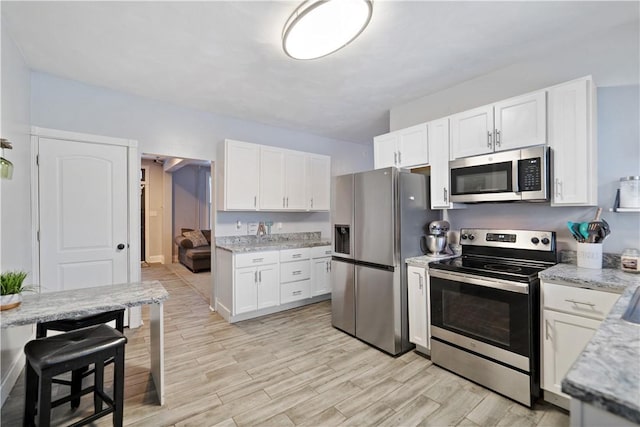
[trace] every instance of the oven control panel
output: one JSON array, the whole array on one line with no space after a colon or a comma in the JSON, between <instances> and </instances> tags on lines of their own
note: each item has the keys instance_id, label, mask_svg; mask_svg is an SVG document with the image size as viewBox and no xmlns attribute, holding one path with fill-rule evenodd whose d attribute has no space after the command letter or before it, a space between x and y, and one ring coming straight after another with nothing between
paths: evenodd
<instances>
[{"instance_id":1,"label":"oven control panel","mask_svg":"<svg viewBox=\"0 0 640 427\"><path fill-rule=\"evenodd\" d=\"M478 229L460 229L460 245L466 245L496 247L522 249L544 251L551 251L555 250L555 233L550 231L518 230L500 230Z\"/></svg>"}]
</instances>

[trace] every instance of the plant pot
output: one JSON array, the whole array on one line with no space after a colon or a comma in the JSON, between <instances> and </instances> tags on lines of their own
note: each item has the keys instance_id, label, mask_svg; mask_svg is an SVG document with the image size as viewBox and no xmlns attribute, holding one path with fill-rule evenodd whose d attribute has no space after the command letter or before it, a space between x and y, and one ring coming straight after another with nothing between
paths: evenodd
<instances>
[{"instance_id":1,"label":"plant pot","mask_svg":"<svg viewBox=\"0 0 640 427\"><path fill-rule=\"evenodd\" d=\"M17 307L21 304L22 300L22 294L10 294L8 295L4 295L0 296L0 311L7 310Z\"/></svg>"}]
</instances>

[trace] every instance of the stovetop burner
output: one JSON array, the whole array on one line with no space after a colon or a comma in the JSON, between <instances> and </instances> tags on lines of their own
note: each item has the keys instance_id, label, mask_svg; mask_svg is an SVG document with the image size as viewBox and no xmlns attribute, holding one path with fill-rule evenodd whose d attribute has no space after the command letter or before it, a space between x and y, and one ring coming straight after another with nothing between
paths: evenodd
<instances>
[{"instance_id":1,"label":"stovetop burner","mask_svg":"<svg viewBox=\"0 0 640 427\"><path fill-rule=\"evenodd\" d=\"M500 279L522 282L530 282L536 279L539 272L549 267L549 265L542 265L531 262L516 260L503 260L496 258L487 259L486 257L463 256L458 258L435 261L430 264L430 268L460 272L483 276L492 277Z\"/></svg>"}]
</instances>

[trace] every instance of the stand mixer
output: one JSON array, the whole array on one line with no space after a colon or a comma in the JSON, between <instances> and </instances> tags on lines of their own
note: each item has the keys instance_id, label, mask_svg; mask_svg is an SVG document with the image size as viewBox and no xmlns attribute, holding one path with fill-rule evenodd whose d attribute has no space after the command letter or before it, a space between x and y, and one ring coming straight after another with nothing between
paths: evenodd
<instances>
[{"instance_id":1,"label":"stand mixer","mask_svg":"<svg viewBox=\"0 0 640 427\"><path fill-rule=\"evenodd\" d=\"M428 225L429 234L421 237L420 245L422 250L425 255L434 256L443 256L448 255L447 250L447 233L450 229L450 225L448 221L433 221Z\"/></svg>"}]
</instances>

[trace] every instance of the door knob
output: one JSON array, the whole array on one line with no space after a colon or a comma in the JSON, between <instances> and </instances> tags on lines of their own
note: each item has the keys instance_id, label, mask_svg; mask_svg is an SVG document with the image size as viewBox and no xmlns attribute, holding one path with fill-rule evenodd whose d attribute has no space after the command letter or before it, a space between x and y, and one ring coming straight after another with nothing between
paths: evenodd
<instances>
[{"instance_id":1,"label":"door knob","mask_svg":"<svg viewBox=\"0 0 640 427\"><path fill-rule=\"evenodd\" d=\"M123 250L125 248L125 244L121 243L117 245L117 249L119 250Z\"/></svg>"}]
</instances>

